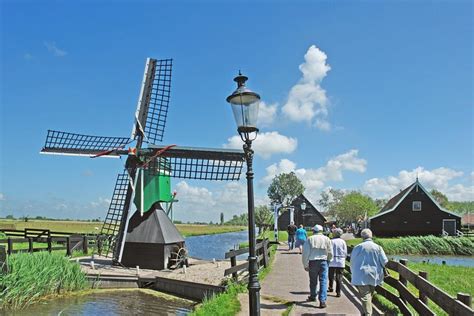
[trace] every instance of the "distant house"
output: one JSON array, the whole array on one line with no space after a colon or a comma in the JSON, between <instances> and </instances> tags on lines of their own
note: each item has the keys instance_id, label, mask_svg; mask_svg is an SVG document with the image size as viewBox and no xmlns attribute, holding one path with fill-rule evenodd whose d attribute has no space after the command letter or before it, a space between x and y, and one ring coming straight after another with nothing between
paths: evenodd
<instances>
[{"instance_id":1,"label":"distant house","mask_svg":"<svg viewBox=\"0 0 474 316\"><path fill-rule=\"evenodd\" d=\"M463 226L468 227L474 227L474 214L464 214L462 217L461 222Z\"/></svg>"},{"instance_id":2,"label":"distant house","mask_svg":"<svg viewBox=\"0 0 474 316\"><path fill-rule=\"evenodd\" d=\"M461 230L461 216L451 212L441 207L425 188L421 184L417 179L415 182L388 201L386 205L381 209L379 213L369 218L370 223L370 227L375 236L408 236L431 235L442 235L443 231L451 235L456 235L457 230Z\"/></svg>"},{"instance_id":3,"label":"distant house","mask_svg":"<svg viewBox=\"0 0 474 316\"><path fill-rule=\"evenodd\" d=\"M313 205L306 197L302 194L295 199L291 205L294 207L294 221L297 226L301 224L306 228L312 227L317 224L322 225L326 222L325 218ZM278 229L285 231L290 222L290 212L286 209L278 218ZM301 206L304 202L305 208L303 211Z\"/></svg>"}]
</instances>

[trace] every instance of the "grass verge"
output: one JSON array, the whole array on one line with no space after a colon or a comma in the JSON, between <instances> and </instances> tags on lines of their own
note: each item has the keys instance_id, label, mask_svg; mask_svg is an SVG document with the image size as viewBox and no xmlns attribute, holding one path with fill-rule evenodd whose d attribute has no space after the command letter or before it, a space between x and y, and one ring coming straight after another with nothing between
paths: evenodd
<instances>
[{"instance_id":1,"label":"grass verge","mask_svg":"<svg viewBox=\"0 0 474 316\"><path fill-rule=\"evenodd\" d=\"M234 315L241 310L240 303L237 297L239 293L243 293L247 290L244 284L231 283L227 288L225 292L218 295L207 298L189 315L192 316L203 316L212 315L221 316Z\"/></svg>"},{"instance_id":2,"label":"grass verge","mask_svg":"<svg viewBox=\"0 0 474 316\"><path fill-rule=\"evenodd\" d=\"M4 273L0 274L0 307L3 309L21 309L39 300L45 296L83 289L86 287L87 282L84 274L81 270L79 265L68 260L64 255L44 252L29 254L16 254L9 256L7 261L8 273Z\"/></svg>"},{"instance_id":3,"label":"grass verge","mask_svg":"<svg viewBox=\"0 0 474 316\"><path fill-rule=\"evenodd\" d=\"M374 241L381 246L387 254L427 255L465 255L469 256L474 255L474 239L467 237L447 237L425 236L415 236L411 237L387 238L374 238ZM362 242L362 239L359 238L347 241L348 246L354 246Z\"/></svg>"}]
</instances>

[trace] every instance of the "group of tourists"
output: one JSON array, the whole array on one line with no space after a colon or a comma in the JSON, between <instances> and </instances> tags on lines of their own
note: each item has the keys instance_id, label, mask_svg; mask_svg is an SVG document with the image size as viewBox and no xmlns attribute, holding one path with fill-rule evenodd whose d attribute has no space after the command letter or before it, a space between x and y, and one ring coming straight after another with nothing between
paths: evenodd
<instances>
[{"instance_id":1,"label":"group of tourists","mask_svg":"<svg viewBox=\"0 0 474 316\"><path fill-rule=\"evenodd\" d=\"M347 246L345 240L341 238L343 231L335 226L331 227L332 239L323 234L324 230L321 225L317 225L312 228L314 234L308 238L305 230L301 224L298 229L292 221L288 227L288 239L289 251L296 247L302 255L303 268L309 273L309 280L310 294L306 301L314 301L318 298L320 308L327 308L327 292L335 292L337 297L341 297L342 277L347 255ZM372 233L370 229L362 229L361 234L363 242L353 248L350 258L351 273L352 277L351 282L358 290L365 315L372 315L372 299L376 286L382 283L384 276L384 268L388 260L383 249L372 241ZM317 290L319 282L319 292Z\"/></svg>"}]
</instances>

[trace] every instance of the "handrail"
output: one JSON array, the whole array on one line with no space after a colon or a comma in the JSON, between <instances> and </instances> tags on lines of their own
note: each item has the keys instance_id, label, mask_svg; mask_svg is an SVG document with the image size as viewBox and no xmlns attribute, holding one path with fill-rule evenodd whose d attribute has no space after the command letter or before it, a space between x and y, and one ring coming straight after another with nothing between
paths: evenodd
<instances>
[{"instance_id":1,"label":"handrail","mask_svg":"<svg viewBox=\"0 0 474 316\"><path fill-rule=\"evenodd\" d=\"M244 270L248 270L249 265L248 261L237 265L236 257L239 255L244 254L249 252L249 248L245 248L236 250L231 250L225 253L225 258L230 259L231 267L224 271L224 276L231 274L236 281L238 277L238 272ZM265 267L269 264L270 251L270 247L268 247L270 243L268 239L264 239L256 245L257 257L257 263L261 266ZM261 261L263 263L260 265Z\"/></svg>"}]
</instances>

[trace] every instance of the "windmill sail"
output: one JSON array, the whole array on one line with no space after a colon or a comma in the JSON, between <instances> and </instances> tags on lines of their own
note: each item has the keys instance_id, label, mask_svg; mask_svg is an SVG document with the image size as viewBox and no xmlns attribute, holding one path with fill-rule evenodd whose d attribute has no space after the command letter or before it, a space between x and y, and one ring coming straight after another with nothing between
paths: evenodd
<instances>
[{"instance_id":1,"label":"windmill sail","mask_svg":"<svg viewBox=\"0 0 474 316\"><path fill-rule=\"evenodd\" d=\"M135 117L135 123L132 129L131 139L135 139L140 131L144 133L145 141L154 144L163 140L163 138L170 98L171 85L172 63L172 59L163 59L159 60L148 58L146 64Z\"/></svg>"},{"instance_id":2,"label":"windmill sail","mask_svg":"<svg viewBox=\"0 0 474 316\"><path fill-rule=\"evenodd\" d=\"M48 130L47 136L44 147L42 148L41 153L46 154L81 156L87 156L92 157L108 151L110 151L107 156L112 157L119 157L120 153L115 150L123 148L132 141L128 138L120 137L109 137L86 135L65 132L52 130Z\"/></svg>"}]
</instances>

